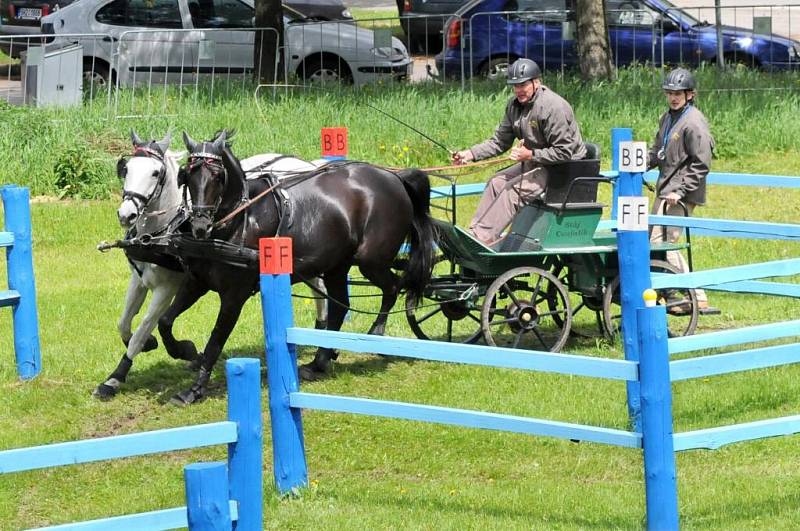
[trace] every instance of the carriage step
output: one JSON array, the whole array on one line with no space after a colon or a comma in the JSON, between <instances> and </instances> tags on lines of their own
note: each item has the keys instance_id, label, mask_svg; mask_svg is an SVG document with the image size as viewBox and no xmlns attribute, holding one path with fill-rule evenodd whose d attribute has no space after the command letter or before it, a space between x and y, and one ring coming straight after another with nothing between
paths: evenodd
<instances>
[{"instance_id":1,"label":"carriage step","mask_svg":"<svg viewBox=\"0 0 800 531\"><path fill-rule=\"evenodd\" d=\"M0 307L10 306L15 305L19 302L20 298L19 292L12 290L8 290L6 291L0 291Z\"/></svg>"},{"instance_id":2,"label":"carriage step","mask_svg":"<svg viewBox=\"0 0 800 531\"><path fill-rule=\"evenodd\" d=\"M8 247L13 246L14 242L14 234L10 232L0 232L0 247Z\"/></svg>"}]
</instances>

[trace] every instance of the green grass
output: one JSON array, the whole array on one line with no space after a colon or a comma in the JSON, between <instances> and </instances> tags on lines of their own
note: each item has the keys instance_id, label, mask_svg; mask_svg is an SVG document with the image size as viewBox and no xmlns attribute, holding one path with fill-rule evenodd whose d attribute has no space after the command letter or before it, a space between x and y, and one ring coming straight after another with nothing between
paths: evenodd
<instances>
[{"instance_id":1,"label":"green grass","mask_svg":"<svg viewBox=\"0 0 800 531\"><path fill-rule=\"evenodd\" d=\"M265 409L265 527L288 529L640 529L645 525L641 452L598 445L365 417L309 412L303 416L311 487L298 499L279 498L272 485L272 455L268 416ZM43 367L38 379L22 383L15 376L11 333L0 333L0 449L194 424L224 419L226 394L222 361L217 367L210 399L184 410L168 405L169 397L192 382L192 375L160 349L139 357L121 396L105 404L92 399L89 392L109 374L124 351L115 331L129 272L120 252L97 253L95 244L121 236L115 213L118 197L90 201L36 201L33 206L34 247ZM101 172L102 191L118 189L113 173L115 157L130 150L125 136L131 126L145 136L162 136L166 129L187 129L196 139L207 138L219 127L238 128L234 151L241 156L270 151L318 156L320 126L349 126L351 158L392 165L444 164L446 153L361 104L364 100L408 121L453 148L470 145L492 133L509 93L479 85L473 93L417 88L376 88L318 96L301 94L256 105L248 89L210 103L168 102L168 111L151 118L105 121L105 109L90 106L79 112L4 109L0 129L0 180L31 185L35 194L58 195L54 169L59 163ZM306 390L476 409L627 429L623 384L583 378L381 358L344 352L331 379L302 386ZM182 467L192 461L225 459L225 448L212 448L158 456L0 476L0 529L19 529L183 505ZM795 527L800 518L799 438L787 437L740 444L712 452L695 451L677 454L680 521L685 529L782 529ZM764 93L712 92L706 89L700 98L720 147L713 170L800 175L796 92ZM800 410L797 367L783 367L674 384L675 432L793 414ZM588 87L557 77L546 81L573 102L586 138L602 143L607 166L609 127L633 125L636 138L650 141L663 103L643 71L610 86ZM711 187L703 216L793 223L800 217L800 192L744 187ZM701 318L700 332L800 317L796 300L711 293L712 303L723 310L721 317ZM695 242L696 265L702 269L798 256L796 243L698 238ZM262 323L257 298L250 299L222 356L262 356ZM179 319L175 333L203 345L216 315L217 298L211 295ZM570 340L566 352L621 358L621 346L597 339ZM295 298L295 320L304 327L313 323L313 304ZM403 314L390 317L389 335L410 336ZM344 329L366 331L371 318L357 313ZM459 219L468 219L477 199L459 200ZM0 330L11 330L11 313L0 309ZM77 164L81 156L98 161L97 167ZM374 310L375 301L359 298L357 305ZM701 72L702 87L710 87L711 75ZM300 349L301 363L310 360L311 351ZM0 278L5 278L5 261L0 260ZM479 173L463 182L486 179Z\"/></svg>"}]
</instances>

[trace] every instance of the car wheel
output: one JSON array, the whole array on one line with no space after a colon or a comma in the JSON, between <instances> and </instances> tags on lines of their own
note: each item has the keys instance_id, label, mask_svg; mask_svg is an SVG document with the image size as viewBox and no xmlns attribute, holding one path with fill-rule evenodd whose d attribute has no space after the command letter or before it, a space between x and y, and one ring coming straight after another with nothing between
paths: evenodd
<instances>
[{"instance_id":1,"label":"car wheel","mask_svg":"<svg viewBox=\"0 0 800 531\"><path fill-rule=\"evenodd\" d=\"M111 86L111 78L108 67L102 64L92 64L88 62L84 66L82 75L83 77L83 89L85 97L90 98L97 94L104 92Z\"/></svg>"},{"instance_id":2,"label":"car wheel","mask_svg":"<svg viewBox=\"0 0 800 531\"><path fill-rule=\"evenodd\" d=\"M353 80L348 66L344 60L326 57L321 59L318 58L310 60L305 63L305 67L300 66L300 72L304 74L304 78L311 83L316 84L351 84Z\"/></svg>"},{"instance_id":3,"label":"car wheel","mask_svg":"<svg viewBox=\"0 0 800 531\"><path fill-rule=\"evenodd\" d=\"M516 59L511 57L499 57L492 59L483 65L482 65L479 71L480 78L481 77L491 81L505 80L507 74L508 66Z\"/></svg>"}]
</instances>

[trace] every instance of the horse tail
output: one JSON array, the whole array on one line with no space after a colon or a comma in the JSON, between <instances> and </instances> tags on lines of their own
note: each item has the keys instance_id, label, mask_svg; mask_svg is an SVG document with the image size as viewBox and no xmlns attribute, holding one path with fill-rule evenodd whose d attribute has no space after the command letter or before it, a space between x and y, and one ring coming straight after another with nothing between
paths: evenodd
<instances>
[{"instance_id":1,"label":"horse tail","mask_svg":"<svg viewBox=\"0 0 800 531\"><path fill-rule=\"evenodd\" d=\"M429 283L432 275L435 237L434 227L430 215L430 183L428 175L420 169L409 169L398 172L398 176L401 180L411 200L413 207L412 229L408 235L409 251L409 257L400 285L413 300L421 299L425 288Z\"/></svg>"}]
</instances>

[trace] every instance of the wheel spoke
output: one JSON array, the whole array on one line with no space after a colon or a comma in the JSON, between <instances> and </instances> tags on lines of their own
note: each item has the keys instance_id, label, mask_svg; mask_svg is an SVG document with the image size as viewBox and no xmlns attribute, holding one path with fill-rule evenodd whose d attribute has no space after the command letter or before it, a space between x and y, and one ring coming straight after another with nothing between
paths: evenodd
<instances>
[{"instance_id":1,"label":"wheel spoke","mask_svg":"<svg viewBox=\"0 0 800 531\"><path fill-rule=\"evenodd\" d=\"M538 329L538 327L534 326L533 331L536 336L543 347L547 350L549 350L549 348Z\"/></svg>"},{"instance_id":2,"label":"wheel spoke","mask_svg":"<svg viewBox=\"0 0 800 531\"><path fill-rule=\"evenodd\" d=\"M466 315L479 324L481 324L480 314L476 315L475 315L471 312L470 312Z\"/></svg>"},{"instance_id":3,"label":"wheel spoke","mask_svg":"<svg viewBox=\"0 0 800 531\"><path fill-rule=\"evenodd\" d=\"M513 348L518 348L520 340L525 330L521 328L517 333L513 342L512 347Z\"/></svg>"},{"instance_id":4,"label":"wheel spoke","mask_svg":"<svg viewBox=\"0 0 800 531\"><path fill-rule=\"evenodd\" d=\"M422 324L423 322L437 314L442 312L442 308L441 306L437 306L436 308L427 314L422 317L417 319L417 324Z\"/></svg>"},{"instance_id":5,"label":"wheel spoke","mask_svg":"<svg viewBox=\"0 0 800 531\"><path fill-rule=\"evenodd\" d=\"M519 306L519 302L516 297L513 291L508 285L507 283L502 284L502 288L511 299L514 304L518 306Z\"/></svg>"},{"instance_id":6,"label":"wheel spoke","mask_svg":"<svg viewBox=\"0 0 800 531\"><path fill-rule=\"evenodd\" d=\"M512 318L503 319L495 321L491 321L489 322L489 326L493 326L513 323L519 321L514 317L510 317Z\"/></svg>"},{"instance_id":7,"label":"wheel spoke","mask_svg":"<svg viewBox=\"0 0 800 531\"><path fill-rule=\"evenodd\" d=\"M539 293L540 293L541 289L541 285L543 278L540 274L537 278L537 281L533 291L531 299L536 300Z\"/></svg>"}]
</instances>

